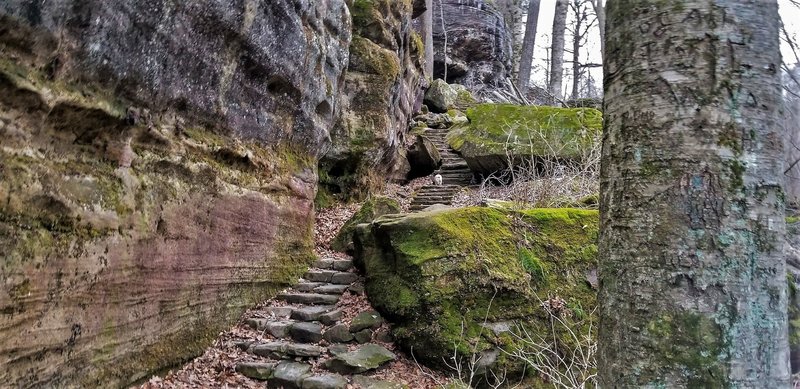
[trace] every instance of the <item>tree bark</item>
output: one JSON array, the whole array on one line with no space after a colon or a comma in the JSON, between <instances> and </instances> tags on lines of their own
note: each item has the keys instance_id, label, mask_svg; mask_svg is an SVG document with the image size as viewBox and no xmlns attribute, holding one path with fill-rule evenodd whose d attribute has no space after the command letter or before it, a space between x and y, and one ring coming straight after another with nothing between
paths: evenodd
<instances>
[{"instance_id":1,"label":"tree bark","mask_svg":"<svg viewBox=\"0 0 800 389\"><path fill-rule=\"evenodd\" d=\"M599 381L602 388L652 387L755 388L788 388L787 283L783 249L785 238L782 147L780 126L782 98L780 86L779 16L776 1L709 1L705 0L660 2L638 0L608 3L605 78L605 123L601 177L601 228L599 240L600 274Z\"/></svg>"},{"instance_id":2,"label":"tree bark","mask_svg":"<svg viewBox=\"0 0 800 389\"><path fill-rule=\"evenodd\" d=\"M601 54L601 59L605 57L605 31L606 21L605 7L602 0L592 0L591 2L597 19L600 36Z\"/></svg>"},{"instance_id":3,"label":"tree bark","mask_svg":"<svg viewBox=\"0 0 800 389\"><path fill-rule=\"evenodd\" d=\"M525 33L522 45L519 69L517 84L521 94L525 95L528 92L530 81L537 29L540 4L540 0L530 0L529 6L527 12L527 17Z\"/></svg>"},{"instance_id":4,"label":"tree bark","mask_svg":"<svg viewBox=\"0 0 800 389\"><path fill-rule=\"evenodd\" d=\"M425 0L427 9L422 16L422 20L421 33L424 41L423 41L425 48L425 75L433 80L434 64L434 52L433 29L433 12L434 14L433 0Z\"/></svg>"},{"instance_id":5,"label":"tree bark","mask_svg":"<svg viewBox=\"0 0 800 389\"><path fill-rule=\"evenodd\" d=\"M581 72L580 55L581 44L583 23L586 18L583 9L584 8L581 0L574 0L573 5L576 17L574 27L572 54L572 75L573 79L572 88L571 99L577 100L579 95L580 79Z\"/></svg>"},{"instance_id":6,"label":"tree bark","mask_svg":"<svg viewBox=\"0 0 800 389\"><path fill-rule=\"evenodd\" d=\"M550 77L548 90L555 102L562 99L563 62L565 39L566 19L568 8L568 0L556 0L552 37Z\"/></svg>"}]
</instances>

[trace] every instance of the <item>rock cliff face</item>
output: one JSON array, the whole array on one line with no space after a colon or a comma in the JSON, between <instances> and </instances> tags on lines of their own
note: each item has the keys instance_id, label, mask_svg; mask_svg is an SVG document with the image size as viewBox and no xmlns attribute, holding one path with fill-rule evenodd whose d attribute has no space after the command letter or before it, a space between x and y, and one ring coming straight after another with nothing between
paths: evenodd
<instances>
[{"instance_id":1,"label":"rock cliff face","mask_svg":"<svg viewBox=\"0 0 800 389\"><path fill-rule=\"evenodd\" d=\"M444 46L447 41L447 82L461 84L481 98L494 90L508 88L506 80L511 75L512 61L511 35L507 28L502 14L491 1L481 0L443 0L434 2L434 41L436 55L434 65L434 74L436 78L444 78L445 63ZM444 29L442 25L442 14L444 19Z\"/></svg>"},{"instance_id":2,"label":"rock cliff face","mask_svg":"<svg viewBox=\"0 0 800 389\"><path fill-rule=\"evenodd\" d=\"M413 137L408 136L408 125L411 115L419 109L427 82L423 75L424 59L424 47L421 39L414 31L411 18L420 12L414 12L424 6L424 2L413 3L409 0L355 0L352 7L354 35L350 49L350 62L343 89L342 116L337 122L332 133L333 145L321 162L320 181L324 188L334 193L345 193L356 197L391 180L404 180L410 168L405 157L405 151L409 142L413 142Z\"/></svg>"},{"instance_id":3,"label":"rock cliff face","mask_svg":"<svg viewBox=\"0 0 800 389\"><path fill-rule=\"evenodd\" d=\"M299 1L295 0L170 2L166 1L127 2L123 1L37 2L12 0L0 3L0 241L0 381L9 386L87 387L123 386L198 353L246 308L294 280L312 258L311 232L317 159L328 143L347 64L352 20L343 0Z\"/></svg>"}]
</instances>

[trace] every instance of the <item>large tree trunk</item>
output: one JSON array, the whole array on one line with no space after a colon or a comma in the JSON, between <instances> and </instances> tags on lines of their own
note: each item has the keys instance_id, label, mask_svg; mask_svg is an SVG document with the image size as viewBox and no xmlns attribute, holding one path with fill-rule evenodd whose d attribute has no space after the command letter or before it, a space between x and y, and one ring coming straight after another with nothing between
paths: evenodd
<instances>
[{"instance_id":1,"label":"large tree trunk","mask_svg":"<svg viewBox=\"0 0 800 389\"><path fill-rule=\"evenodd\" d=\"M786 270L782 253L785 237L782 148L780 122L781 98L778 6L775 1L682 1L660 2L640 0L629 2L609 1L605 75L605 128L601 184L599 378L603 388L652 387L694 387L789 388Z\"/></svg>"},{"instance_id":2,"label":"large tree trunk","mask_svg":"<svg viewBox=\"0 0 800 389\"><path fill-rule=\"evenodd\" d=\"M550 76L548 90L555 102L562 99L563 59L564 54L565 38L566 20L568 8L568 0L556 0L552 37Z\"/></svg>"},{"instance_id":3,"label":"large tree trunk","mask_svg":"<svg viewBox=\"0 0 800 389\"><path fill-rule=\"evenodd\" d=\"M522 45L521 54L517 84L520 91L524 96L527 92L529 87L534 51L540 5L540 0L530 0L527 15L526 27Z\"/></svg>"},{"instance_id":4,"label":"large tree trunk","mask_svg":"<svg viewBox=\"0 0 800 389\"><path fill-rule=\"evenodd\" d=\"M425 0L426 6L426 10L422 17L421 35L423 37L425 49L425 76L433 79L434 65L434 52L433 29L433 12L434 14L433 0Z\"/></svg>"}]
</instances>

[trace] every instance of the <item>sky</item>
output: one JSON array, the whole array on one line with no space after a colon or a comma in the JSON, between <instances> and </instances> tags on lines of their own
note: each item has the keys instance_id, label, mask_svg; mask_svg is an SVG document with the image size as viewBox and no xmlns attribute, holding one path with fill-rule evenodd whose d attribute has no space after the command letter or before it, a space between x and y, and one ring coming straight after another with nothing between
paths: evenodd
<instances>
[{"instance_id":1,"label":"sky","mask_svg":"<svg viewBox=\"0 0 800 389\"><path fill-rule=\"evenodd\" d=\"M544 86L546 78L546 63L545 59L549 57L550 38L554 13L555 0L541 0L536 42L536 48L534 56L534 67L532 77L532 84L538 86ZM796 42L800 37L800 8L792 4L790 0L778 0L780 13L789 34ZM599 30L595 22L585 53L581 52L581 62L587 62L601 63ZM788 44L783 43L782 50L785 62L790 63L796 62ZM592 77L596 79L598 87L602 87L602 72L600 68L592 69ZM571 90L571 78L565 75L564 84L565 90ZM571 47L570 37L566 36L566 46ZM565 63L565 68L571 65ZM568 18L568 26L570 22Z\"/></svg>"}]
</instances>

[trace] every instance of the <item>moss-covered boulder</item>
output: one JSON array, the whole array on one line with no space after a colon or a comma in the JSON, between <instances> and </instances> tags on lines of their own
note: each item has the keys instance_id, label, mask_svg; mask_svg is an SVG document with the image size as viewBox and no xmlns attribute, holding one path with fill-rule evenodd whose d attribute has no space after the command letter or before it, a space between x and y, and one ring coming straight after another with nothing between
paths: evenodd
<instances>
[{"instance_id":1,"label":"moss-covered boulder","mask_svg":"<svg viewBox=\"0 0 800 389\"><path fill-rule=\"evenodd\" d=\"M337 235L331 243L331 249L343 252L352 252L353 248L353 233L357 225L359 224L372 222L377 217L389 214L396 214L402 212L402 208L396 200L387 197L377 196L367 200L353 217L344 224Z\"/></svg>"},{"instance_id":2,"label":"moss-covered boulder","mask_svg":"<svg viewBox=\"0 0 800 389\"><path fill-rule=\"evenodd\" d=\"M564 108L537 106L523 106L508 104L480 104L467 110L468 123L455 126L448 134L447 138L450 146L461 154L475 173L487 175L508 167L509 155L513 156L511 163L531 158L553 158L565 161L578 159L598 141L602 128L602 115L600 111L590 108Z\"/></svg>"},{"instance_id":3,"label":"moss-covered boulder","mask_svg":"<svg viewBox=\"0 0 800 389\"><path fill-rule=\"evenodd\" d=\"M445 113L452 109L464 109L469 106L474 105L476 101L470 92L463 85L455 84L449 84L441 79L435 79L424 95L424 102L431 112L438 113Z\"/></svg>"},{"instance_id":4,"label":"moss-covered boulder","mask_svg":"<svg viewBox=\"0 0 800 389\"><path fill-rule=\"evenodd\" d=\"M402 215L388 215L358 226L354 237L357 261L366 273L366 291L374 307L393 324L394 335L401 346L426 362L439 367L457 351L460 356L482 355L490 368L519 374L524 364L500 350L511 352L522 346L512 334L519 323L533 333L552 335L550 316L543 306L545 302L555 299L564 303L561 314L578 331L584 331L595 318L591 314L596 304L596 293L590 281L596 270L598 211L570 209L537 209L520 211L473 207ZM564 328L556 328L555 337L564 344L572 343Z\"/></svg>"}]
</instances>

